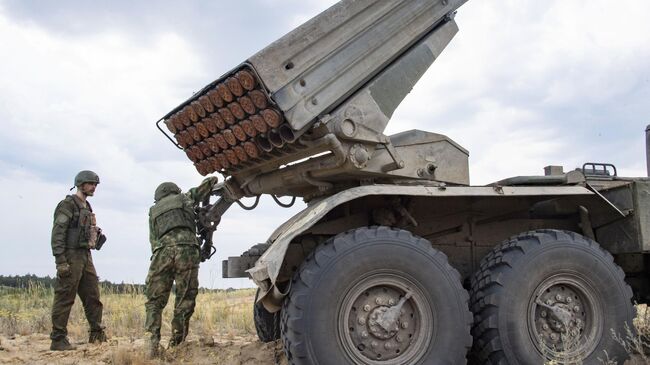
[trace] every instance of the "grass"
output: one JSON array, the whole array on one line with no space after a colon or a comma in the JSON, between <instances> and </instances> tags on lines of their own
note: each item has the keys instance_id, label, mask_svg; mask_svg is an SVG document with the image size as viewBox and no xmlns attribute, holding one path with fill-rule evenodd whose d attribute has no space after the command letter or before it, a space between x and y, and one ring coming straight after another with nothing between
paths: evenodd
<instances>
[{"instance_id":1,"label":"grass","mask_svg":"<svg viewBox=\"0 0 650 365\"><path fill-rule=\"evenodd\" d=\"M255 334L252 312L252 303L256 289L243 289L231 291L211 291L201 290L197 298L196 309L190 324L190 332L199 335L210 335L216 333L227 336L241 336ZM54 293L52 288L37 284L30 284L26 289L0 288L0 333L5 335L41 333L48 334L51 329L51 309ZM106 287L100 287L102 301L104 305L103 321L109 336L140 338L143 334L145 311L144 306L146 299L142 291L135 286L124 293L117 293ZM72 338L81 340L87 338L88 327L79 298L77 298L71 312L68 328L69 334ZM163 314L162 336L169 335L174 296L173 292Z\"/></svg>"},{"instance_id":2,"label":"grass","mask_svg":"<svg viewBox=\"0 0 650 365\"><path fill-rule=\"evenodd\" d=\"M650 356L648 355L650 350L650 310L646 304L640 304L636 306L637 315L633 322L634 329L625 324L625 333L617 333L612 329L610 334L615 341L619 343L634 360L633 364L650 364ZM583 363L579 360L568 358L561 358L561 360L550 360L544 365L555 365L566 364L579 365ZM618 359L610 358L609 354L605 351L602 355L598 357L599 363L605 365L615 365L619 364Z\"/></svg>"},{"instance_id":3,"label":"grass","mask_svg":"<svg viewBox=\"0 0 650 365\"><path fill-rule=\"evenodd\" d=\"M254 335L255 329L253 321L252 306L255 288L230 291L211 291L201 290L197 298L196 309L190 324L190 333L202 337L210 338L216 334L229 338ZM26 289L17 289L0 287L0 334L11 336L15 334L24 335L36 333L49 334L51 326L50 312L54 294L52 288L37 284L30 284ZM109 337L124 337L133 339L142 338L145 312L144 305L146 298L139 287L135 286L125 292L119 293L107 287L100 287L104 309L103 317ZM612 336L640 361L650 364L650 356L645 353L650 347L650 309L646 304L637 305L637 317L634 321L635 332L629 329L623 334L611 333ZM86 341L88 327L80 301L77 299L71 313L68 329L72 340ZM137 365L147 363L141 356L127 349L116 348L112 354L112 363ZM162 336L170 336L170 324L174 298L172 293L163 315ZM615 359L610 359L605 352L600 359L602 364L616 364ZM561 360L565 363L579 364L579 362ZM560 363L556 361L549 361L547 365Z\"/></svg>"}]
</instances>

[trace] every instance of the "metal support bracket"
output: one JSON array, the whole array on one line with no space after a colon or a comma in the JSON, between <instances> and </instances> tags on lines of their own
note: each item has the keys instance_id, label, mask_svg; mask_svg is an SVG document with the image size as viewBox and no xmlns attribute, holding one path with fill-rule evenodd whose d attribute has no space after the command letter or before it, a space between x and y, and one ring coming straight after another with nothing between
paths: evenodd
<instances>
[{"instance_id":1,"label":"metal support bracket","mask_svg":"<svg viewBox=\"0 0 650 365\"><path fill-rule=\"evenodd\" d=\"M387 172L396 170L401 169L405 167L405 163L400 157L396 150L390 141L386 136L384 140L381 144L384 145L387 151L393 160L393 162L382 167L382 172Z\"/></svg>"}]
</instances>

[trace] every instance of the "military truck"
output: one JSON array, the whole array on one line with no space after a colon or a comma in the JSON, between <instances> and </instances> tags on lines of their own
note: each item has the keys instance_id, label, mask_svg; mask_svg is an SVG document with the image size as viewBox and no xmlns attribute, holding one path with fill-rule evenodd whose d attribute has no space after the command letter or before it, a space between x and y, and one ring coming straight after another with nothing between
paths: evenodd
<instances>
[{"instance_id":1,"label":"military truck","mask_svg":"<svg viewBox=\"0 0 650 365\"><path fill-rule=\"evenodd\" d=\"M628 356L611 333L624 333L635 315L632 299L646 299L650 222L648 218L650 183L646 178L621 178L612 164L589 163L573 171L564 172L562 167L548 166L543 176L517 176L485 186L469 185L468 150L443 135L415 129L388 136L383 131L398 106L458 31L453 15L467 0L343 0L266 47L189 98L158 121L158 128L191 159L200 175L219 173L226 177L199 210L204 259L212 255L211 240L222 216L234 203L251 210L261 195L269 195L282 207L302 198L308 206L281 226L265 241L223 262L223 277L250 277L259 288L254 308L256 327L261 341L282 340L290 364L533 364L551 361L599 364L598 357L622 360ZM250 207L241 202L244 197L257 199Z\"/></svg>"}]
</instances>

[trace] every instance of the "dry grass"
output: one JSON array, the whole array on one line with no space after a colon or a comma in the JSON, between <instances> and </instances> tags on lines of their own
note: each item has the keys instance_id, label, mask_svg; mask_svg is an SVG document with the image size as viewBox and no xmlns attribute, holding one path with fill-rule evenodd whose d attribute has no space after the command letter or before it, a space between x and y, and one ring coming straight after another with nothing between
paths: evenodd
<instances>
[{"instance_id":1,"label":"dry grass","mask_svg":"<svg viewBox=\"0 0 650 365\"><path fill-rule=\"evenodd\" d=\"M251 289L230 291L201 291L197 299L196 309L190 325L190 331L193 335L210 339L215 335L228 339L255 334L252 312L252 306L255 290ZM50 330L50 314L53 297L53 289L39 285L31 285L26 289L0 288L0 334L8 336L15 335L48 334ZM109 337L137 339L143 336L145 295L135 287L125 293L117 293L101 287L104 306L104 321ZM614 338L626 348L629 353L634 355L634 364L650 364L650 356L645 354L650 348L650 308L646 305L637 305L637 317L634 321L635 331L629 330L623 334L611 334ZM87 339L87 324L80 301L77 299L72 310L68 328L71 338L78 341ZM112 348L109 363L131 365L148 364L141 353L128 347ZM172 293L164 313L162 335L169 336L174 297ZM609 365L617 363L605 353L601 358L601 364ZM567 358L560 361L550 361L547 365L565 363L580 364Z\"/></svg>"},{"instance_id":2,"label":"dry grass","mask_svg":"<svg viewBox=\"0 0 650 365\"><path fill-rule=\"evenodd\" d=\"M650 350L650 310L646 304L636 305L637 315L633 322L634 329L630 328L626 323L624 334L618 333L612 330L611 335L616 341L623 346L631 358L624 364L650 364L650 358L648 354ZM558 360L547 361L545 365L557 365L564 364L581 365L582 361L568 358L562 358ZM615 365L619 364L619 360L610 358L609 354L605 351L598 359L602 365Z\"/></svg>"},{"instance_id":3,"label":"dry grass","mask_svg":"<svg viewBox=\"0 0 650 365\"><path fill-rule=\"evenodd\" d=\"M255 334L251 308L255 292L253 288L233 291L201 291L197 299L196 310L191 320L190 331L199 336L215 334L234 336ZM30 285L27 289L0 288L0 334L11 335L17 334L22 335L37 333L48 334L51 328L50 312L53 299L53 289L39 285ZM143 333L145 311L144 306L146 296L134 286L133 289L121 294L102 287L101 299L104 305L103 321L107 328L108 336L139 338ZM87 338L87 324L80 301L78 297L72 309L68 329L71 337L77 339ZM173 308L174 295L172 294L163 315L163 336L169 335L171 316ZM119 361L119 363L129 363L129 361ZM115 356L121 356L118 351ZM138 363L136 358L133 363Z\"/></svg>"}]
</instances>

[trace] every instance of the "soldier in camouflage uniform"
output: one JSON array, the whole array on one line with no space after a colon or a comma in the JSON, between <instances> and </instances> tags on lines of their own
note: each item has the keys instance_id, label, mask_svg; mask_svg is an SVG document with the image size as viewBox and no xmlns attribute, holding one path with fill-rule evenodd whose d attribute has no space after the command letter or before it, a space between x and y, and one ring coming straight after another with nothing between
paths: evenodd
<instances>
[{"instance_id":1,"label":"soldier in camouflage uniform","mask_svg":"<svg viewBox=\"0 0 650 365\"><path fill-rule=\"evenodd\" d=\"M179 345L187 336L190 317L194 313L195 301L198 291L198 269L200 261L200 243L197 235L196 214L195 209L201 201L208 197L217 181L217 177L211 177L204 180L200 186L191 189L186 193L182 193L179 187L170 181L159 185L154 194L155 204L150 208L149 215L150 239L152 251L151 261L146 282L146 317L145 321L146 337L146 349L150 357L157 355L159 347L162 312L167 303L172 286L175 281L175 300L172 324L172 334L169 346Z\"/></svg>"},{"instance_id":2,"label":"soldier in camouflage uniform","mask_svg":"<svg viewBox=\"0 0 650 365\"><path fill-rule=\"evenodd\" d=\"M95 248L105 240L100 230L96 225L95 216L87 199L88 196L93 196L99 180L98 174L86 170L78 173L75 178L76 193L68 196L58 204L55 210L51 242L52 250L55 259L57 274L52 312L51 350L60 351L75 349L67 340L67 325L71 308L78 293L83 305L84 311L90 327L89 336L89 343L106 342L106 337L102 323L102 316L103 306L101 302L97 275L93 263L90 249Z\"/></svg>"}]
</instances>

